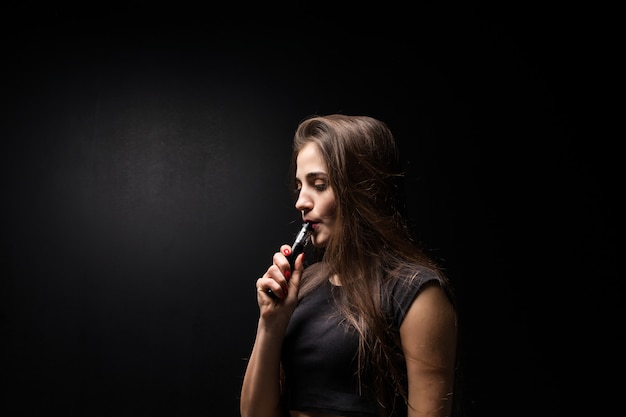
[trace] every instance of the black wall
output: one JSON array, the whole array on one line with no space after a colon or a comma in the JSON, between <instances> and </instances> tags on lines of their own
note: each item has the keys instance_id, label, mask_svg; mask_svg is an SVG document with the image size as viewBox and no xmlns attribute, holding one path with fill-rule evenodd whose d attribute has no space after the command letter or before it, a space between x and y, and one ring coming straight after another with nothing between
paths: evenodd
<instances>
[{"instance_id":1,"label":"black wall","mask_svg":"<svg viewBox=\"0 0 626 417\"><path fill-rule=\"evenodd\" d=\"M621 360L613 359L621 342L614 331L605 331L624 312L617 295L616 252L612 246L615 160L592 116L600 103L594 94L605 81L595 75L601 56L588 42L587 13L545 4L522 8L477 2L401 9L390 6L355 11L322 8L320 4L296 4L283 9L197 9L102 5L80 10L59 5L7 11L3 30L0 289L2 336L2 415L35 416L54 412L79 416L238 416L238 395L247 356L253 343L257 314L254 281L264 272L279 244L290 241L300 224L287 187L291 137L299 120L313 113L368 114L388 122L400 142L407 170L410 214L419 240L447 269L458 293L461 317L462 401L466 416L555 416L589 408L596 415L624 405L610 400L618 385L604 385Z\"/></svg>"}]
</instances>

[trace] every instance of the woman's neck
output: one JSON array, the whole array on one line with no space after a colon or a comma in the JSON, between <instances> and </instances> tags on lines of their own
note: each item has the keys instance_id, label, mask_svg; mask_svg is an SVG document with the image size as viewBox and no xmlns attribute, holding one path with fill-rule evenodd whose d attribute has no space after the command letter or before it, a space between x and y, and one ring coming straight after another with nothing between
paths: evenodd
<instances>
[{"instance_id":1,"label":"woman's neck","mask_svg":"<svg viewBox=\"0 0 626 417\"><path fill-rule=\"evenodd\" d=\"M336 286L341 286L341 282L338 275L336 274L334 275L333 275L329 278L329 282L333 285Z\"/></svg>"}]
</instances>

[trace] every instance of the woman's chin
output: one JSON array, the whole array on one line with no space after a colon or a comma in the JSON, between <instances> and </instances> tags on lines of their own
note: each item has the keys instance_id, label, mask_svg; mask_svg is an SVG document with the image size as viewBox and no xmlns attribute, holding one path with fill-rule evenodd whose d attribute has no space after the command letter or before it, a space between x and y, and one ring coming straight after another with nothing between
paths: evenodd
<instances>
[{"instance_id":1,"label":"woman's chin","mask_svg":"<svg viewBox=\"0 0 626 417\"><path fill-rule=\"evenodd\" d=\"M323 248L325 247L327 243L327 239L321 238L316 236L311 238L311 243L314 247L319 248Z\"/></svg>"}]
</instances>

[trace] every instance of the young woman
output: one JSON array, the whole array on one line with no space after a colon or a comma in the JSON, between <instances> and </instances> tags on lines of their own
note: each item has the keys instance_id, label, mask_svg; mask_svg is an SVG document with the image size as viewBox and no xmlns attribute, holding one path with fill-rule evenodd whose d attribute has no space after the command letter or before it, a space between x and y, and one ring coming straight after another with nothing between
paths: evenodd
<instances>
[{"instance_id":1,"label":"young woman","mask_svg":"<svg viewBox=\"0 0 626 417\"><path fill-rule=\"evenodd\" d=\"M457 338L457 313L447 279L441 270L414 242L403 215L402 172L396 143L386 124L370 117L337 115L307 117L297 128L293 144L293 170L297 195L295 206L302 214L302 220L313 225L310 240L318 256L305 269L304 254L298 256L292 269L288 260L292 248L285 243L273 257L273 263L256 283L259 317L256 338L246 370L241 391L240 410L243 417L451 416L453 408Z\"/></svg>"}]
</instances>

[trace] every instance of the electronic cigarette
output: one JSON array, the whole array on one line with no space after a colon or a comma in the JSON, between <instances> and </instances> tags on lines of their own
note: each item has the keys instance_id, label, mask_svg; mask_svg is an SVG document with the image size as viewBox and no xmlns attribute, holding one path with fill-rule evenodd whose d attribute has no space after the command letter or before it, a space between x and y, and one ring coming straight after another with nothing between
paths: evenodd
<instances>
[{"instance_id":1,"label":"electronic cigarette","mask_svg":"<svg viewBox=\"0 0 626 417\"><path fill-rule=\"evenodd\" d=\"M308 238L312 230L312 225L306 221L302 226L293 243L291 246L292 250L291 254L287 258L289 261L292 270L293 270L295 261L298 255L302 253L307 242L308 242ZM267 294L275 298L277 297L271 290L267 290Z\"/></svg>"},{"instance_id":2,"label":"electronic cigarette","mask_svg":"<svg viewBox=\"0 0 626 417\"><path fill-rule=\"evenodd\" d=\"M303 223L301 228L292 245L291 244L292 252L288 259L293 270L294 267L295 260L298 255L302 253L308 241L307 239L312 231L312 225L307 222Z\"/></svg>"}]
</instances>

